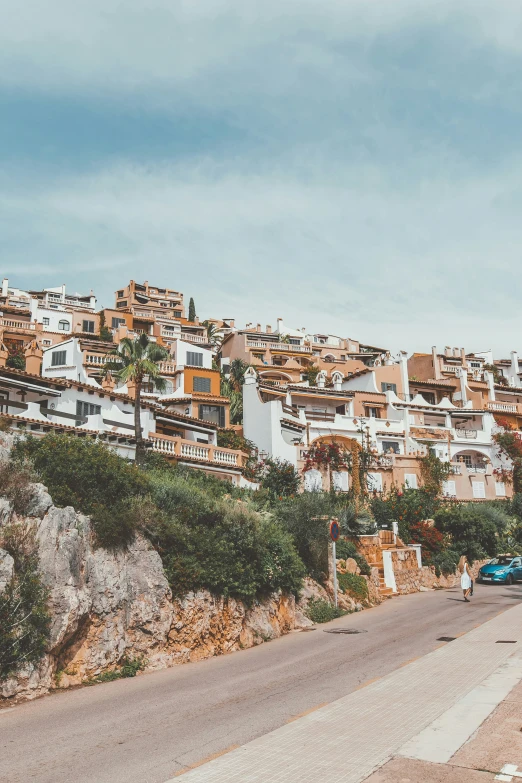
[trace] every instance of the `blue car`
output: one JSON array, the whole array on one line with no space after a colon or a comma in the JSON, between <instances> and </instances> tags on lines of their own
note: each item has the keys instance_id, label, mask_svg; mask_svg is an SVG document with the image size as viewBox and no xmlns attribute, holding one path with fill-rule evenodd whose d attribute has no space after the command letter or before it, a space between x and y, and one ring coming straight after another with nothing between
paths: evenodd
<instances>
[{"instance_id":1,"label":"blue car","mask_svg":"<svg viewBox=\"0 0 522 783\"><path fill-rule=\"evenodd\" d=\"M522 580L522 558L509 555L499 555L480 568L477 581L481 583L501 583L510 585L518 580Z\"/></svg>"}]
</instances>

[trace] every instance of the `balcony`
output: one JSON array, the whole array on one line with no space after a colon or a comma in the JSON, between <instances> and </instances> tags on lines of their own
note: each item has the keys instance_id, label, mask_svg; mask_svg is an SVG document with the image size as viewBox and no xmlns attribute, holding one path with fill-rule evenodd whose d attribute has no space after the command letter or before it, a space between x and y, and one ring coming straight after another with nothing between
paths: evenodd
<instances>
[{"instance_id":1,"label":"balcony","mask_svg":"<svg viewBox=\"0 0 522 783\"><path fill-rule=\"evenodd\" d=\"M306 410L304 411L306 420L311 421L315 421L334 422L336 413L330 412L322 412L316 411Z\"/></svg>"},{"instance_id":2,"label":"balcony","mask_svg":"<svg viewBox=\"0 0 522 783\"><path fill-rule=\"evenodd\" d=\"M513 403L498 401L488 401L486 405L487 410L494 412L505 413L512 413L517 414L519 411L519 406L517 403Z\"/></svg>"},{"instance_id":3,"label":"balcony","mask_svg":"<svg viewBox=\"0 0 522 783\"><path fill-rule=\"evenodd\" d=\"M478 430L470 429L461 429L455 428L455 434L456 438L460 438L468 440L476 440L478 436Z\"/></svg>"},{"instance_id":4,"label":"balcony","mask_svg":"<svg viewBox=\"0 0 522 783\"><path fill-rule=\"evenodd\" d=\"M152 448L154 452L158 453L178 459L209 463L225 467L232 467L241 468L243 459L242 452L211 445L203 444L183 439L156 433L151 433L148 438L152 443Z\"/></svg>"},{"instance_id":5,"label":"balcony","mask_svg":"<svg viewBox=\"0 0 522 783\"><path fill-rule=\"evenodd\" d=\"M459 374L458 373L461 368L461 365L451 365L443 364L441 369L444 372L455 374Z\"/></svg>"},{"instance_id":6,"label":"balcony","mask_svg":"<svg viewBox=\"0 0 522 783\"><path fill-rule=\"evenodd\" d=\"M103 366L110 359L111 362L118 361L117 357L112 357L96 355L87 355L85 359L85 364L93 366Z\"/></svg>"},{"instance_id":7,"label":"balcony","mask_svg":"<svg viewBox=\"0 0 522 783\"><path fill-rule=\"evenodd\" d=\"M283 351L312 354L312 350L311 346L297 345L286 343L247 340L246 347L248 348L261 349L265 350L267 348L274 351Z\"/></svg>"},{"instance_id":8,"label":"balcony","mask_svg":"<svg viewBox=\"0 0 522 783\"><path fill-rule=\"evenodd\" d=\"M0 326L6 329L11 329L19 331L28 332L32 332L36 331L36 324L24 321L17 321L9 319L0 318Z\"/></svg>"},{"instance_id":9,"label":"balcony","mask_svg":"<svg viewBox=\"0 0 522 783\"><path fill-rule=\"evenodd\" d=\"M176 370L176 364L165 362L159 362L158 365L161 374L168 375L175 374Z\"/></svg>"},{"instance_id":10,"label":"balcony","mask_svg":"<svg viewBox=\"0 0 522 783\"><path fill-rule=\"evenodd\" d=\"M200 335L188 333L181 333L181 339L192 343L199 344L203 345L208 344L208 339Z\"/></svg>"}]
</instances>

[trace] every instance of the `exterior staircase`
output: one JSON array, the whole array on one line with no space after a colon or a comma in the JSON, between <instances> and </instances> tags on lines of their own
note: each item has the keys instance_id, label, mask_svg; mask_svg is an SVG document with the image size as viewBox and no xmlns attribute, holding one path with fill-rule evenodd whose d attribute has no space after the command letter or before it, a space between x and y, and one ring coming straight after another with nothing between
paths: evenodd
<instances>
[{"instance_id":1,"label":"exterior staircase","mask_svg":"<svg viewBox=\"0 0 522 783\"><path fill-rule=\"evenodd\" d=\"M382 554L383 550L393 550L397 549L397 543L395 535L392 531L381 530L379 533L379 540L380 546L371 559L367 557L370 567L378 569L379 577L379 592L382 597L391 598L397 595L392 589L386 585L384 575L384 566Z\"/></svg>"}]
</instances>

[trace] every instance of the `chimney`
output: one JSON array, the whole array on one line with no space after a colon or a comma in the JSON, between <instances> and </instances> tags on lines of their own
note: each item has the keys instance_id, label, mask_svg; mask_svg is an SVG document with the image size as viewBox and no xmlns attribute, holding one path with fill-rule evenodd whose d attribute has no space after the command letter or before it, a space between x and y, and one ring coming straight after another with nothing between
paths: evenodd
<instances>
[{"instance_id":1,"label":"chimney","mask_svg":"<svg viewBox=\"0 0 522 783\"><path fill-rule=\"evenodd\" d=\"M234 328L235 326L235 319L230 319L228 323L229 323L230 328Z\"/></svg>"},{"instance_id":2,"label":"chimney","mask_svg":"<svg viewBox=\"0 0 522 783\"><path fill-rule=\"evenodd\" d=\"M326 372L323 370L317 374L316 381L316 386L319 388L323 388L325 387L326 377Z\"/></svg>"},{"instance_id":3,"label":"chimney","mask_svg":"<svg viewBox=\"0 0 522 783\"><path fill-rule=\"evenodd\" d=\"M448 357L452 356L452 350L450 346L445 346L445 355Z\"/></svg>"},{"instance_id":4,"label":"chimney","mask_svg":"<svg viewBox=\"0 0 522 783\"><path fill-rule=\"evenodd\" d=\"M517 351L511 351L510 355L511 357L511 370L514 375L518 376L519 370L518 354Z\"/></svg>"},{"instance_id":5,"label":"chimney","mask_svg":"<svg viewBox=\"0 0 522 783\"><path fill-rule=\"evenodd\" d=\"M272 333L272 329L271 325L266 325L266 333L268 334Z\"/></svg>"},{"instance_id":6,"label":"chimney","mask_svg":"<svg viewBox=\"0 0 522 783\"><path fill-rule=\"evenodd\" d=\"M257 332L261 332L261 324L258 323L256 326L256 330Z\"/></svg>"},{"instance_id":7,"label":"chimney","mask_svg":"<svg viewBox=\"0 0 522 783\"><path fill-rule=\"evenodd\" d=\"M459 376L461 392L461 398L463 406L465 406L468 400L467 395L467 388L468 374L466 369L463 367L459 369Z\"/></svg>"},{"instance_id":8,"label":"chimney","mask_svg":"<svg viewBox=\"0 0 522 783\"><path fill-rule=\"evenodd\" d=\"M434 380L440 380L442 377L442 375L440 367L439 354L437 346L432 346L432 357L434 376Z\"/></svg>"},{"instance_id":9,"label":"chimney","mask_svg":"<svg viewBox=\"0 0 522 783\"><path fill-rule=\"evenodd\" d=\"M2 281L2 294L3 298L8 296L8 292L9 282L8 278L4 278Z\"/></svg>"},{"instance_id":10,"label":"chimney","mask_svg":"<svg viewBox=\"0 0 522 783\"><path fill-rule=\"evenodd\" d=\"M409 387L409 377L408 370L407 351L400 351L399 361L400 365L400 372L403 389L406 401L409 401L409 396L410 392Z\"/></svg>"},{"instance_id":11,"label":"chimney","mask_svg":"<svg viewBox=\"0 0 522 783\"><path fill-rule=\"evenodd\" d=\"M488 393L490 401L495 401L496 397L495 395L494 380L494 376L491 372L486 370L484 373L484 379L488 385Z\"/></svg>"}]
</instances>

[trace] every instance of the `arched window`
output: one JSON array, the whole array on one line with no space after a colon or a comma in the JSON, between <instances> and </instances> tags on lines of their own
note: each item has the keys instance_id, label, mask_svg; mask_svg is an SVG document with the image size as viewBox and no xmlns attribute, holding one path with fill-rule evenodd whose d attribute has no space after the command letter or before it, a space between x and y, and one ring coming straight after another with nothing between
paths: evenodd
<instances>
[{"instance_id":1,"label":"arched window","mask_svg":"<svg viewBox=\"0 0 522 783\"><path fill-rule=\"evenodd\" d=\"M60 320L58 324L58 329L61 331L68 331L70 328L70 322L66 320Z\"/></svg>"}]
</instances>

